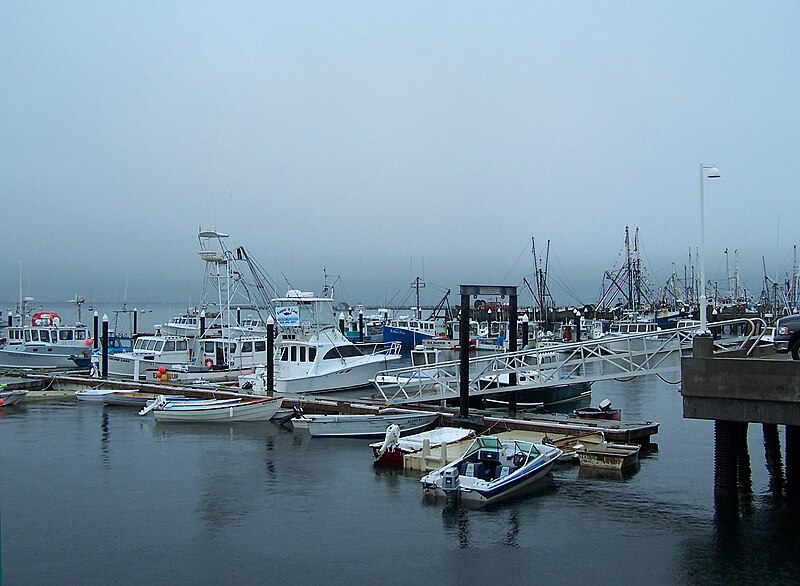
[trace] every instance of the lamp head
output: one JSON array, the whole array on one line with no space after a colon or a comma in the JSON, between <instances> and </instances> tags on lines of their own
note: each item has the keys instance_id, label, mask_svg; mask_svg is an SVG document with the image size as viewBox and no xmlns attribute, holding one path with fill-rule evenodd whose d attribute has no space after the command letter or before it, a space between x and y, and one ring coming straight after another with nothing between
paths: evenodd
<instances>
[{"instance_id":1,"label":"lamp head","mask_svg":"<svg viewBox=\"0 0 800 586\"><path fill-rule=\"evenodd\" d=\"M720 178L721 174L718 168L714 165L711 166L706 168L706 177L709 178Z\"/></svg>"}]
</instances>

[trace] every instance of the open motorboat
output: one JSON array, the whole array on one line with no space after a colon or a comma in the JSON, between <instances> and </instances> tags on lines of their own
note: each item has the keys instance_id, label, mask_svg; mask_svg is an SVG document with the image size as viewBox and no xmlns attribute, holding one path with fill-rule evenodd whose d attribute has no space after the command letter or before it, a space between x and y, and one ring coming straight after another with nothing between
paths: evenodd
<instances>
[{"instance_id":1,"label":"open motorboat","mask_svg":"<svg viewBox=\"0 0 800 586\"><path fill-rule=\"evenodd\" d=\"M363 437L376 438L385 436L388 425L398 425L400 434L410 434L424 430L434 425L439 417L439 413L427 411L415 411L403 409L388 408L374 414L312 415L305 415L291 420L295 428L307 427L312 437Z\"/></svg>"},{"instance_id":2,"label":"open motorboat","mask_svg":"<svg viewBox=\"0 0 800 586\"><path fill-rule=\"evenodd\" d=\"M447 496L483 504L491 503L517 494L547 474L561 454L561 450L553 446L520 440L501 440L496 437L477 437L463 457L422 477L421 482L425 494L436 496Z\"/></svg>"},{"instance_id":3,"label":"open motorboat","mask_svg":"<svg viewBox=\"0 0 800 586\"><path fill-rule=\"evenodd\" d=\"M587 407L576 409L572 412L580 418L589 419L620 420L621 414L621 409L612 407L612 403L609 399L605 399L599 403L598 407Z\"/></svg>"},{"instance_id":4,"label":"open motorboat","mask_svg":"<svg viewBox=\"0 0 800 586\"><path fill-rule=\"evenodd\" d=\"M369 380L379 372L390 368L391 363L400 359L401 344L396 342L384 349L365 354L337 329L333 307L334 299L327 297L315 297L313 293L290 290L285 298L273 299L279 328L279 335L276 341L277 360L275 389L279 392L299 394L326 391L352 389L370 385Z\"/></svg>"},{"instance_id":5,"label":"open motorboat","mask_svg":"<svg viewBox=\"0 0 800 586\"><path fill-rule=\"evenodd\" d=\"M276 414L282 403L282 397L246 397L205 401L172 401L161 396L156 402L142 410L139 414L144 414L151 409L157 422L223 422L267 421Z\"/></svg>"}]
</instances>

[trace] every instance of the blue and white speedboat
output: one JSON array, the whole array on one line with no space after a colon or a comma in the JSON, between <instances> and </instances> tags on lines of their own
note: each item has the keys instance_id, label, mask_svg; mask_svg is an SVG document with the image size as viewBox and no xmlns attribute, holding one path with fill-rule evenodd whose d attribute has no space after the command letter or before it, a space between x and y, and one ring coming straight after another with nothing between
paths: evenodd
<instances>
[{"instance_id":1,"label":"blue and white speedboat","mask_svg":"<svg viewBox=\"0 0 800 586\"><path fill-rule=\"evenodd\" d=\"M546 475L561 454L561 450L553 446L512 439L506 440L488 436L477 438L466 451L463 457L428 474L421 479L424 493L427 495L452 497L481 504L487 504L516 495Z\"/></svg>"}]
</instances>

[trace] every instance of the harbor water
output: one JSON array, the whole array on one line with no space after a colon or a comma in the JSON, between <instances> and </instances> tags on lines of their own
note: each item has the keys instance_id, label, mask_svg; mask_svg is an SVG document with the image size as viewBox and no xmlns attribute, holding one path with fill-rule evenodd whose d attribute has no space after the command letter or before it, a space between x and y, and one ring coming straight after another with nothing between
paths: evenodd
<instances>
[{"instance_id":1,"label":"harbor water","mask_svg":"<svg viewBox=\"0 0 800 586\"><path fill-rule=\"evenodd\" d=\"M720 505L713 492L713 424L683 419L679 386L654 376L637 379L594 383L593 404L608 397L627 420L658 420L657 447L642 457L639 467L625 475L589 473L576 467L559 467L529 495L481 510L424 500L417 473L374 469L366 439L311 439L305 430L291 431L270 423L206 425L159 424L131 409L65 401L34 403L0 409L0 517L3 584L281 583L318 584L487 584L664 583L668 584L797 583L800 567L797 507L778 494L778 481L767 474L760 426L750 425L752 496L743 495L736 509Z\"/></svg>"},{"instance_id":2,"label":"harbor water","mask_svg":"<svg viewBox=\"0 0 800 586\"><path fill-rule=\"evenodd\" d=\"M623 381L596 382L593 386L592 405L608 397L626 420L660 422L655 447L642 456L638 468L623 475L590 473L577 467L559 467L529 495L480 510L424 500L417 473L374 469L366 440L310 439L307 432L281 428L273 424L202 425L159 424L131 409L61 401L0 408L0 538L3 584L98 583L273 583L440 583L444 584L527 583L569 584L610 580L622 583L716 584L721 582L796 583L800 568L797 505L781 496L780 481L767 473L760 425L750 425L751 494L743 494L735 509L715 498L713 487L713 427L710 422L685 420L676 373L671 381L652 376ZM149 331L178 310L176 304L140 304L139 331ZM100 315L107 313L120 332L130 331L130 323L110 305L94 304ZM74 306L45 304L73 322ZM83 322L91 324L93 314L84 307Z\"/></svg>"}]
</instances>

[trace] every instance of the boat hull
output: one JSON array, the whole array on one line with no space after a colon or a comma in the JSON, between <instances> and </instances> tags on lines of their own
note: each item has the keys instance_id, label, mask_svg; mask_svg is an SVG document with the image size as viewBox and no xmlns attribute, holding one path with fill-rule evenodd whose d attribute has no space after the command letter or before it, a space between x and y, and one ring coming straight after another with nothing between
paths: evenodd
<instances>
[{"instance_id":1,"label":"boat hull","mask_svg":"<svg viewBox=\"0 0 800 586\"><path fill-rule=\"evenodd\" d=\"M0 392L0 406L7 406L12 405L18 403L27 395L29 391L25 390L15 390L11 391L4 391Z\"/></svg>"},{"instance_id":2,"label":"boat hull","mask_svg":"<svg viewBox=\"0 0 800 586\"><path fill-rule=\"evenodd\" d=\"M393 342L400 342L404 348L412 348L421 343L425 340L433 337L433 336L419 332L403 328L388 326L383 326L383 342L386 346Z\"/></svg>"},{"instance_id":3,"label":"boat hull","mask_svg":"<svg viewBox=\"0 0 800 586\"><path fill-rule=\"evenodd\" d=\"M44 350L40 351L21 351L8 348L4 348L0 350L0 369L69 369L84 368L77 363L89 359L81 354L74 348L70 354ZM85 367L88 367L88 362L84 362Z\"/></svg>"},{"instance_id":4,"label":"boat hull","mask_svg":"<svg viewBox=\"0 0 800 586\"><path fill-rule=\"evenodd\" d=\"M175 406L153 410L156 422L181 422L186 423L199 422L204 423L213 422L226 423L230 422L267 421L278 411L282 402L282 398L260 399L233 404L215 405L193 405Z\"/></svg>"},{"instance_id":5,"label":"boat hull","mask_svg":"<svg viewBox=\"0 0 800 586\"><path fill-rule=\"evenodd\" d=\"M377 360L373 360L356 364L345 365L341 369L316 375L309 375L294 377L277 377L275 385L276 391L282 393L299 394L354 389L372 385L369 379L374 379L378 372L392 368L391 363L399 359L400 355L395 356L384 356Z\"/></svg>"},{"instance_id":6,"label":"boat hull","mask_svg":"<svg viewBox=\"0 0 800 586\"><path fill-rule=\"evenodd\" d=\"M517 407L539 406L548 407L556 405L576 402L586 398L587 394L591 392L591 382L579 382L575 383L555 386L520 390L516 392ZM489 406L508 406L508 392L489 395L484 397L484 403Z\"/></svg>"},{"instance_id":7,"label":"boat hull","mask_svg":"<svg viewBox=\"0 0 800 586\"><path fill-rule=\"evenodd\" d=\"M408 414L376 415L342 415L320 416L314 417L308 420L308 429L311 437L355 437L376 438L385 436L387 427L392 424L399 425L401 434L416 433L434 425L439 417L439 413L431 412L413 412Z\"/></svg>"}]
</instances>

